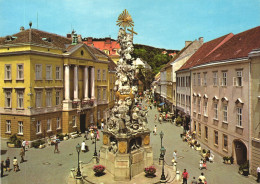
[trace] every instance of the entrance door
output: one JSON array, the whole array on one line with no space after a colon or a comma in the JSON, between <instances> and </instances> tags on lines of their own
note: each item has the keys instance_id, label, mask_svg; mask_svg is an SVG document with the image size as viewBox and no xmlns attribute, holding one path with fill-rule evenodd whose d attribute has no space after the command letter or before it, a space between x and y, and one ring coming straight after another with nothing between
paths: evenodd
<instances>
[{"instance_id":1,"label":"entrance door","mask_svg":"<svg viewBox=\"0 0 260 184\"><path fill-rule=\"evenodd\" d=\"M86 114L81 114L80 117L80 129L81 133L84 133L86 129Z\"/></svg>"},{"instance_id":2,"label":"entrance door","mask_svg":"<svg viewBox=\"0 0 260 184\"><path fill-rule=\"evenodd\" d=\"M235 151L236 161L238 165L245 163L247 160L247 149L243 142L236 140L238 141L234 141Z\"/></svg>"}]
</instances>

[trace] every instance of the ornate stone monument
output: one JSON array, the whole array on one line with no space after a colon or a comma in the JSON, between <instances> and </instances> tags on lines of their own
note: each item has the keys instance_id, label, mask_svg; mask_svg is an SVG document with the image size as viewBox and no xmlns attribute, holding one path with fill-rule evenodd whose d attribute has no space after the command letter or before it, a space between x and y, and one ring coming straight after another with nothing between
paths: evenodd
<instances>
[{"instance_id":1,"label":"ornate stone monument","mask_svg":"<svg viewBox=\"0 0 260 184\"><path fill-rule=\"evenodd\" d=\"M131 17L125 9L119 16L117 25L120 27L118 34L118 39L121 49L119 49L120 59L117 64L116 73L117 79L115 83L116 103L112 110L112 111L103 132L103 144L100 150L100 164L106 166L106 170L110 172L114 176L114 180L122 181L125 180L131 180L132 177L143 172L144 168L153 165L153 157L152 148L150 145L150 130L146 127L147 121L146 116L147 112L138 108L135 104L134 97L137 92L137 86L134 85L134 75L135 69L133 64L132 66L133 59L131 55L133 51L133 35L136 34L133 29L134 24ZM127 29L127 27L131 27L132 29Z\"/></svg>"}]
</instances>

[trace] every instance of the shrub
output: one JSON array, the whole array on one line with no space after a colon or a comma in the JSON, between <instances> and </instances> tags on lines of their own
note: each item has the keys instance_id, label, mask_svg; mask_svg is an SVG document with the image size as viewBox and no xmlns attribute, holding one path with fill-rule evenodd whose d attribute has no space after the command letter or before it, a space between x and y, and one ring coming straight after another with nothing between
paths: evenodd
<instances>
[{"instance_id":1,"label":"shrub","mask_svg":"<svg viewBox=\"0 0 260 184\"><path fill-rule=\"evenodd\" d=\"M11 143L15 145L15 147L21 147L22 140L21 139L17 137L17 134L13 134L9 139Z\"/></svg>"},{"instance_id":2,"label":"shrub","mask_svg":"<svg viewBox=\"0 0 260 184\"><path fill-rule=\"evenodd\" d=\"M93 167L93 171L96 173L103 173L105 169L105 166L101 165L96 165Z\"/></svg>"},{"instance_id":3,"label":"shrub","mask_svg":"<svg viewBox=\"0 0 260 184\"><path fill-rule=\"evenodd\" d=\"M62 134L57 134L57 138L62 141L64 137L64 135Z\"/></svg>"},{"instance_id":4,"label":"shrub","mask_svg":"<svg viewBox=\"0 0 260 184\"><path fill-rule=\"evenodd\" d=\"M32 147L37 148L41 145L45 144L45 141L41 140L37 140L37 141L32 142Z\"/></svg>"},{"instance_id":5,"label":"shrub","mask_svg":"<svg viewBox=\"0 0 260 184\"><path fill-rule=\"evenodd\" d=\"M156 172L156 168L153 166L151 166L146 168L145 167L144 172L149 175L154 175Z\"/></svg>"},{"instance_id":6,"label":"shrub","mask_svg":"<svg viewBox=\"0 0 260 184\"><path fill-rule=\"evenodd\" d=\"M181 117L179 115L176 120L176 125L181 125L183 121Z\"/></svg>"},{"instance_id":7,"label":"shrub","mask_svg":"<svg viewBox=\"0 0 260 184\"><path fill-rule=\"evenodd\" d=\"M242 171L240 170L245 170L249 169L249 161L246 161L246 162L240 165L239 170Z\"/></svg>"}]
</instances>

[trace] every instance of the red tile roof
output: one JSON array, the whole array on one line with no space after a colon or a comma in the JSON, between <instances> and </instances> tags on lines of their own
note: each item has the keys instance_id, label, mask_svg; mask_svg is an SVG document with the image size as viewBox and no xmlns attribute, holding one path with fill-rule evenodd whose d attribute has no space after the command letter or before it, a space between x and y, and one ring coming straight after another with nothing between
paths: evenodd
<instances>
[{"instance_id":1,"label":"red tile roof","mask_svg":"<svg viewBox=\"0 0 260 184\"><path fill-rule=\"evenodd\" d=\"M109 50L109 56L118 55L116 51L118 49L120 49L120 46L118 42L113 40L109 38L107 38L95 41L95 40L92 41L90 37L90 40L86 41L84 41L82 42L89 46L93 46L101 50L101 51L108 50Z\"/></svg>"},{"instance_id":2,"label":"red tile roof","mask_svg":"<svg viewBox=\"0 0 260 184\"><path fill-rule=\"evenodd\" d=\"M235 35L219 48L202 61L202 63L206 63L214 61L228 60L230 59L248 57L249 52L253 51L252 50L260 47L260 26L253 28Z\"/></svg>"},{"instance_id":3,"label":"red tile roof","mask_svg":"<svg viewBox=\"0 0 260 184\"><path fill-rule=\"evenodd\" d=\"M228 34L218 38L205 43L192 55L189 59L178 71L190 68L197 65L201 64L201 62L205 57L209 56L212 52L218 48L231 38L234 35L231 33L229 34Z\"/></svg>"}]
</instances>

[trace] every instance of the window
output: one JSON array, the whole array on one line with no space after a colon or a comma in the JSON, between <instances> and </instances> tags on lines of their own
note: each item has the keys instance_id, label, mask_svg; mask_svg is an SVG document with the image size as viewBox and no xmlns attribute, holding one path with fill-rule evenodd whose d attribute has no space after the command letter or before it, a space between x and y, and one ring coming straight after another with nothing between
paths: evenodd
<instances>
[{"instance_id":1,"label":"window","mask_svg":"<svg viewBox=\"0 0 260 184\"><path fill-rule=\"evenodd\" d=\"M106 100L107 99L106 94L106 88L103 88L103 100Z\"/></svg>"},{"instance_id":2,"label":"window","mask_svg":"<svg viewBox=\"0 0 260 184\"><path fill-rule=\"evenodd\" d=\"M196 112L196 99L197 98L193 97L193 111Z\"/></svg>"},{"instance_id":3,"label":"window","mask_svg":"<svg viewBox=\"0 0 260 184\"><path fill-rule=\"evenodd\" d=\"M214 131L215 137L215 145L218 145L218 131Z\"/></svg>"},{"instance_id":4,"label":"window","mask_svg":"<svg viewBox=\"0 0 260 184\"><path fill-rule=\"evenodd\" d=\"M17 64L17 79L20 80L18 79L23 80L24 78L24 73L23 64Z\"/></svg>"},{"instance_id":5,"label":"window","mask_svg":"<svg viewBox=\"0 0 260 184\"><path fill-rule=\"evenodd\" d=\"M6 120L6 133L11 133L11 120Z\"/></svg>"},{"instance_id":6,"label":"window","mask_svg":"<svg viewBox=\"0 0 260 184\"><path fill-rule=\"evenodd\" d=\"M42 91L36 91L36 98L35 96L36 100L36 108L38 108L42 107Z\"/></svg>"},{"instance_id":7,"label":"window","mask_svg":"<svg viewBox=\"0 0 260 184\"><path fill-rule=\"evenodd\" d=\"M223 105L223 121L226 122L228 121L228 106L227 105Z\"/></svg>"},{"instance_id":8,"label":"window","mask_svg":"<svg viewBox=\"0 0 260 184\"><path fill-rule=\"evenodd\" d=\"M18 121L18 134L23 134L23 122L22 121Z\"/></svg>"},{"instance_id":9,"label":"window","mask_svg":"<svg viewBox=\"0 0 260 184\"><path fill-rule=\"evenodd\" d=\"M97 90L97 100L100 101L101 99L101 89L99 87Z\"/></svg>"},{"instance_id":10,"label":"window","mask_svg":"<svg viewBox=\"0 0 260 184\"><path fill-rule=\"evenodd\" d=\"M198 123L198 135L201 135L201 125L202 124Z\"/></svg>"},{"instance_id":11,"label":"window","mask_svg":"<svg viewBox=\"0 0 260 184\"><path fill-rule=\"evenodd\" d=\"M40 64L36 64L35 67L36 67L35 70L36 80L42 80L42 65Z\"/></svg>"},{"instance_id":12,"label":"window","mask_svg":"<svg viewBox=\"0 0 260 184\"><path fill-rule=\"evenodd\" d=\"M10 90L6 90L5 93L5 108L11 108L12 99L11 98L11 94L12 94Z\"/></svg>"},{"instance_id":13,"label":"window","mask_svg":"<svg viewBox=\"0 0 260 184\"><path fill-rule=\"evenodd\" d=\"M238 107L237 110L237 124L238 126L242 126L242 108Z\"/></svg>"},{"instance_id":14,"label":"window","mask_svg":"<svg viewBox=\"0 0 260 184\"><path fill-rule=\"evenodd\" d=\"M98 120L100 120L100 110L98 110L97 115Z\"/></svg>"},{"instance_id":15,"label":"window","mask_svg":"<svg viewBox=\"0 0 260 184\"><path fill-rule=\"evenodd\" d=\"M36 134L39 133L41 133L41 121L39 119L36 124Z\"/></svg>"},{"instance_id":16,"label":"window","mask_svg":"<svg viewBox=\"0 0 260 184\"><path fill-rule=\"evenodd\" d=\"M222 86L227 86L227 72L222 72Z\"/></svg>"},{"instance_id":17,"label":"window","mask_svg":"<svg viewBox=\"0 0 260 184\"><path fill-rule=\"evenodd\" d=\"M5 80L11 80L12 79L11 72L11 65L9 64L7 65L6 63L5 68Z\"/></svg>"},{"instance_id":18,"label":"window","mask_svg":"<svg viewBox=\"0 0 260 184\"><path fill-rule=\"evenodd\" d=\"M17 90L17 108L21 108L20 109L24 108L24 91L22 90Z\"/></svg>"},{"instance_id":19,"label":"window","mask_svg":"<svg viewBox=\"0 0 260 184\"><path fill-rule=\"evenodd\" d=\"M204 116L207 116L207 104L208 104L207 100L204 100L203 108L203 112Z\"/></svg>"},{"instance_id":20,"label":"window","mask_svg":"<svg viewBox=\"0 0 260 184\"><path fill-rule=\"evenodd\" d=\"M194 73L193 76L193 85L196 86L196 73Z\"/></svg>"},{"instance_id":21,"label":"window","mask_svg":"<svg viewBox=\"0 0 260 184\"><path fill-rule=\"evenodd\" d=\"M242 71L240 70L238 71L236 71L236 77L233 78L233 86L242 86L242 79L243 79L242 75Z\"/></svg>"},{"instance_id":22,"label":"window","mask_svg":"<svg viewBox=\"0 0 260 184\"><path fill-rule=\"evenodd\" d=\"M208 128L209 127L205 126L205 139L208 139Z\"/></svg>"},{"instance_id":23,"label":"window","mask_svg":"<svg viewBox=\"0 0 260 184\"><path fill-rule=\"evenodd\" d=\"M72 116L72 123L73 127L77 127L76 120L76 116Z\"/></svg>"},{"instance_id":24,"label":"window","mask_svg":"<svg viewBox=\"0 0 260 184\"><path fill-rule=\"evenodd\" d=\"M218 77L218 73L217 72L213 72L213 86L217 86Z\"/></svg>"},{"instance_id":25,"label":"window","mask_svg":"<svg viewBox=\"0 0 260 184\"><path fill-rule=\"evenodd\" d=\"M214 119L218 119L218 104L216 103L213 104L214 108Z\"/></svg>"},{"instance_id":26,"label":"window","mask_svg":"<svg viewBox=\"0 0 260 184\"><path fill-rule=\"evenodd\" d=\"M61 80L61 67L60 66L56 66L56 80Z\"/></svg>"},{"instance_id":27,"label":"window","mask_svg":"<svg viewBox=\"0 0 260 184\"><path fill-rule=\"evenodd\" d=\"M52 105L52 91L48 90L47 92L46 90L46 107L51 107Z\"/></svg>"},{"instance_id":28,"label":"window","mask_svg":"<svg viewBox=\"0 0 260 184\"><path fill-rule=\"evenodd\" d=\"M201 82L200 73L198 73L198 86L201 86Z\"/></svg>"},{"instance_id":29,"label":"window","mask_svg":"<svg viewBox=\"0 0 260 184\"><path fill-rule=\"evenodd\" d=\"M106 81L106 70L103 70L103 80Z\"/></svg>"},{"instance_id":30,"label":"window","mask_svg":"<svg viewBox=\"0 0 260 184\"><path fill-rule=\"evenodd\" d=\"M51 125L51 119L48 119L47 122L47 133L49 130L50 132L52 128Z\"/></svg>"},{"instance_id":31,"label":"window","mask_svg":"<svg viewBox=\"0 0 260 184\"><path fill-rule=\"evenodd\" d=\"M99 70L98 68L97 73L97 80L101 80L100 68Z\"/></svg>"},{"instance_id":32,"label":"window","mask_svg":"<svg viewBox=\"0 0 260 184\"><path fill-rule=\"evenodd\" d=\"M228 136L224 134L223 135L223 149L228 150Z\"/></svg>"},{"instance_id":33,"label":"window","mask_svg":"<svg viewBox=\"0 0 260 184\"><path fill-rule=\"evenodd\" d=\"M60 105L60 91L56 91L56 96L55 94L56 98L55 102L56 106L59 105Z\"/></svg>"},{"instance_id":34,"label":"window","mask_svg":"<svg viewBox=\"0 0 260 184\"><path fill-rule=\"evenodd\" d=\"M201 100L202 99L198 98L198 113L201 113Z\"/></svg>"},{"instance_id":35,"label":"window","mask_svg":"<svg viewBox=\"0 0 260 184\"><path fill-rule=\"evenodd\" d=\"M203 81L203 85L206 86L207 86L207 73L203 73L203 79L204 77Z\"/></svg>"},{"instance_id":36,"label":"window","mask_svg":"<svg viewBox=\"0 0 260 184\"><path fill-rule=\"evenodd\" d=\"M52 78L52 66L50 65L46 65L46 80L51 80Z\"/></svg>"},{"instance_id":37,"label":"window","mask_svg":"<svg viewBox=\"0 0 260 184\"><path fill-rule=\"evenodd\" d=\"M57 123L57 129L61 129L61 124L60 117L57 117L56 121Z\"/></svg>"}]
</instances>

